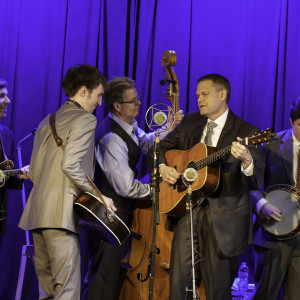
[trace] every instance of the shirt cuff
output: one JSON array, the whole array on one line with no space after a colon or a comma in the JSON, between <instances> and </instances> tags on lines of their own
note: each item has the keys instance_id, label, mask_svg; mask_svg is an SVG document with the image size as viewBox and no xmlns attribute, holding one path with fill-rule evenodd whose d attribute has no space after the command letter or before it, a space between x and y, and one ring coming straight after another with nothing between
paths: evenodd
<instances>
[{"instance_id":1,"label":"shirt cuff","mask_svg":"<svg viewBox=\"0 0 300 300\"><path fill-rule=\"evenodd\" d=\"M256 205L256 209L258 214L260 213L260 210L263 205L268 202L265 198L261 198Z\"/></svg>"},{"instance_id":2,"label":"shirt cuff","mask_svg":"<svg viewBox=\"0 0 300 300\"><path fill-rule=\"evenodd\" d=\"M244 170L242 163L241 166L241 171L242 171L244 175L248 176L252 176L253 174L254 167L253 158L252 161L250 165L245 169Z\"/></svg>"}]
</instances>

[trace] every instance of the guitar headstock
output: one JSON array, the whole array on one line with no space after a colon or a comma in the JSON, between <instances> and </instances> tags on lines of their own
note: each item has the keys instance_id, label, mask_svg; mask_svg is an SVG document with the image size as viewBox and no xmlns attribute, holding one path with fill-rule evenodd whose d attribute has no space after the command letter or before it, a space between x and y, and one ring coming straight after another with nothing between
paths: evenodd
<instances>
[{"instance_id":1,"label":"guitar headstock","mask_svg":"<svg viewBox=\"0 0 300 300\"><path fill-rule=\"evenodd\" d=\"M268 128L269 129L267 129L256 134L250 137L248 137L243 140L243 144L246 145L254 145L271 141L276 140L277 140L278 137L276 133L272 132L272 130Z\"/></svg>"},{"instance_id":2,"label":"guitar headstock","mask_svg":"<svg viewBox=\"0 0 300 300\"><path fill-rule=\"evenodd\" d=\"M179 95L179 86L178 82L177 77L173 68L176 64L177 60L176 52L172 50L165 50L162 56L161 63L161 65L165 67L164 75L164 79L160 80L160 84L163 85L167 83L168 84L167 91L163 93L167 98L167 99L171 101L172 105L172 108L176 113L179 109L179 101L178 103Z\"/></svg>"}]
</instances>

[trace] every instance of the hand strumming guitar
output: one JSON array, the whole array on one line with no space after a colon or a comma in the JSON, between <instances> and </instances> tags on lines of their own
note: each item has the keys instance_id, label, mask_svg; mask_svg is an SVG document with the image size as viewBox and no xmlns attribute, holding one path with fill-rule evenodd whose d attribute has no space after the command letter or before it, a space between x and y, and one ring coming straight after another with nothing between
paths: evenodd
<instances>
[{"instance_id":1,"label":"hand strumming guitar","mask_svg":"<svg viewBox=\"0 0 300 300\"><path fill-rule=\"evenodd\" d=\"M161 165L159 168L159 173L160 173L163 180L163 181L167 182L171 184L175 184L178 179L181 175L181 173L177 172L177 170L176 169L165 165Z\"/></svg>"}]
</instances>

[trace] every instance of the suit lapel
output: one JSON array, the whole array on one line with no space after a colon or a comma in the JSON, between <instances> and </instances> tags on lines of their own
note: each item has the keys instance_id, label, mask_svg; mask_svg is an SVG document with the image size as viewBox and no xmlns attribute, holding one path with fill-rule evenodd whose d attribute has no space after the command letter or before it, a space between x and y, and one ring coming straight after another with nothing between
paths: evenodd
<instances>
[{"instance_id":1,"label":"suit lapel","mask_svg":"<svg viewBox=\"0 0 300 300\"><path fill-rule=\"evenodd\" d=\"M225 123L225 124L223 128L217 144L217 148L220 149L225 148L223 147L229 146L226 144L225 146L223 143L226 138L226 141L231 141L231 139L228 139L228 136L232 134L233 130L235 116L231 110L230 109Z\"/></svg>"},{"instance_id":2,"label":"suit lapel","mask_svg":"<svg viewBox=\"0 0 300 300\"><path fill-rule=\"evenodd\" d=\"M201 139L203 132L205 126L207 122L207 118L201 118L200 117L199 122L195 127L195 129L193 133L192 138L188 141L190 141L190 144L188 148L192 148L195 145L201 141Z\"/></svg>"},{"instance_id":3,"label":"suit lapel","mask_svg":"<svg viewBox=\"0 0 300 300\"><path fill-rule=\"evenodd\" d=\"M293 151L292 135L292 131L291 129L283 136L282 140L282 144L279 147L279 154L283 162L284 168L289 180L289 182L295 183L294 180L293 171L293 167L291 169L291 166L293 166Z\"/></svg>"}]
</instances>

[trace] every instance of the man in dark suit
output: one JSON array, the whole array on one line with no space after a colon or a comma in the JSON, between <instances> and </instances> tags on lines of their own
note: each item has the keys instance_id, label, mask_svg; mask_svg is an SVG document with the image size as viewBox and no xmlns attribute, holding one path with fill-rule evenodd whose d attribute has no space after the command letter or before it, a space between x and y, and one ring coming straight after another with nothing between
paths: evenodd
<instances>
[{"instance_id":1,"label":"man in dark suit","mask_svg":"<svg viewBox=\"0 0 300 300\"><path fill-rule=\"evenodd\" d=\"M273 238L261 227L256 227L254 238L255 246L255 281L260 284L254 299L268 300L281 298L280 293L285 281L284 295L284 299L289 300L294 300L299 299L300 291L300 235L288 240L280 241ZM300 190L300 177L297 181L297 171L299 164L298 159L300 144L300 96L297 100L293 101L290 111L290 118L291 128L278 133L278 140L269 144L264 145L262 149L266 156L264 184L265 189L276 184L285 184L295 186ZM253 206L255 211L263 221L281 222L285 212L268 202L259 190L252 193Z\"/></svg>"},{"instance_id":2,"label":"man in dark suit","mask_svg":"<svg viewBox=\"0 0 300 300\"><path fill-rule=\"evenodd\" d=\"M226 78L217 74L210 74L199 78L196 92L200 112L189 113L168 137L161 142L161 154L160 161L164 163L164 154L171 149L188 150L201 141L211 146L215 146L219 149L232 145L231 154L222 159L220 166L220 179L218 189L212 194L204 196L193 209L195 264L197 280L197 285L203 281L207 299L231 299L231 287L237 272L239 255L246 250L252 240L251 229L251 211L250 190L259 188L262 181L262 171L260 166L263 162L263 157L255 147L249 149L241 144L239 137L244 138L255 133L258 129L237 117L228 107L228 102L230 95L230 85ZM172 242L170 280L170 300L176 300L189 299L191 293L186 293L186 288L192 290L192 263L189 228L189 217L185 215L177 221ZM162 164L159 170L163 180L173 185L181 175L175 168Z\"/></svg>"},{"instance_id":3,"label":"man in dark suit","mask_svg":"<svg viewBox=\"0 0 300 300\"><path fill-rule=\"evenodd\" d=\"M6 193L6 189L22 189L23 179L28 179L29 166L25 166L23 169L23 174L18 177L11 177L7 179L3 182L3 179L1 180L0 185L1 185L0 190L0 231L5 234L6 228L6 214L7 216L6 207L7 202ZM10 129L0 123L0 140L1 138L0 147L0 163L6 160L11 160L14 158L15 150L15 146L14 142L13 135ZM6 118L8 105L10 104L10 100L8 96L7 83L4 79L0 79L0 119Z\"/></svg>"}]
</instances>

